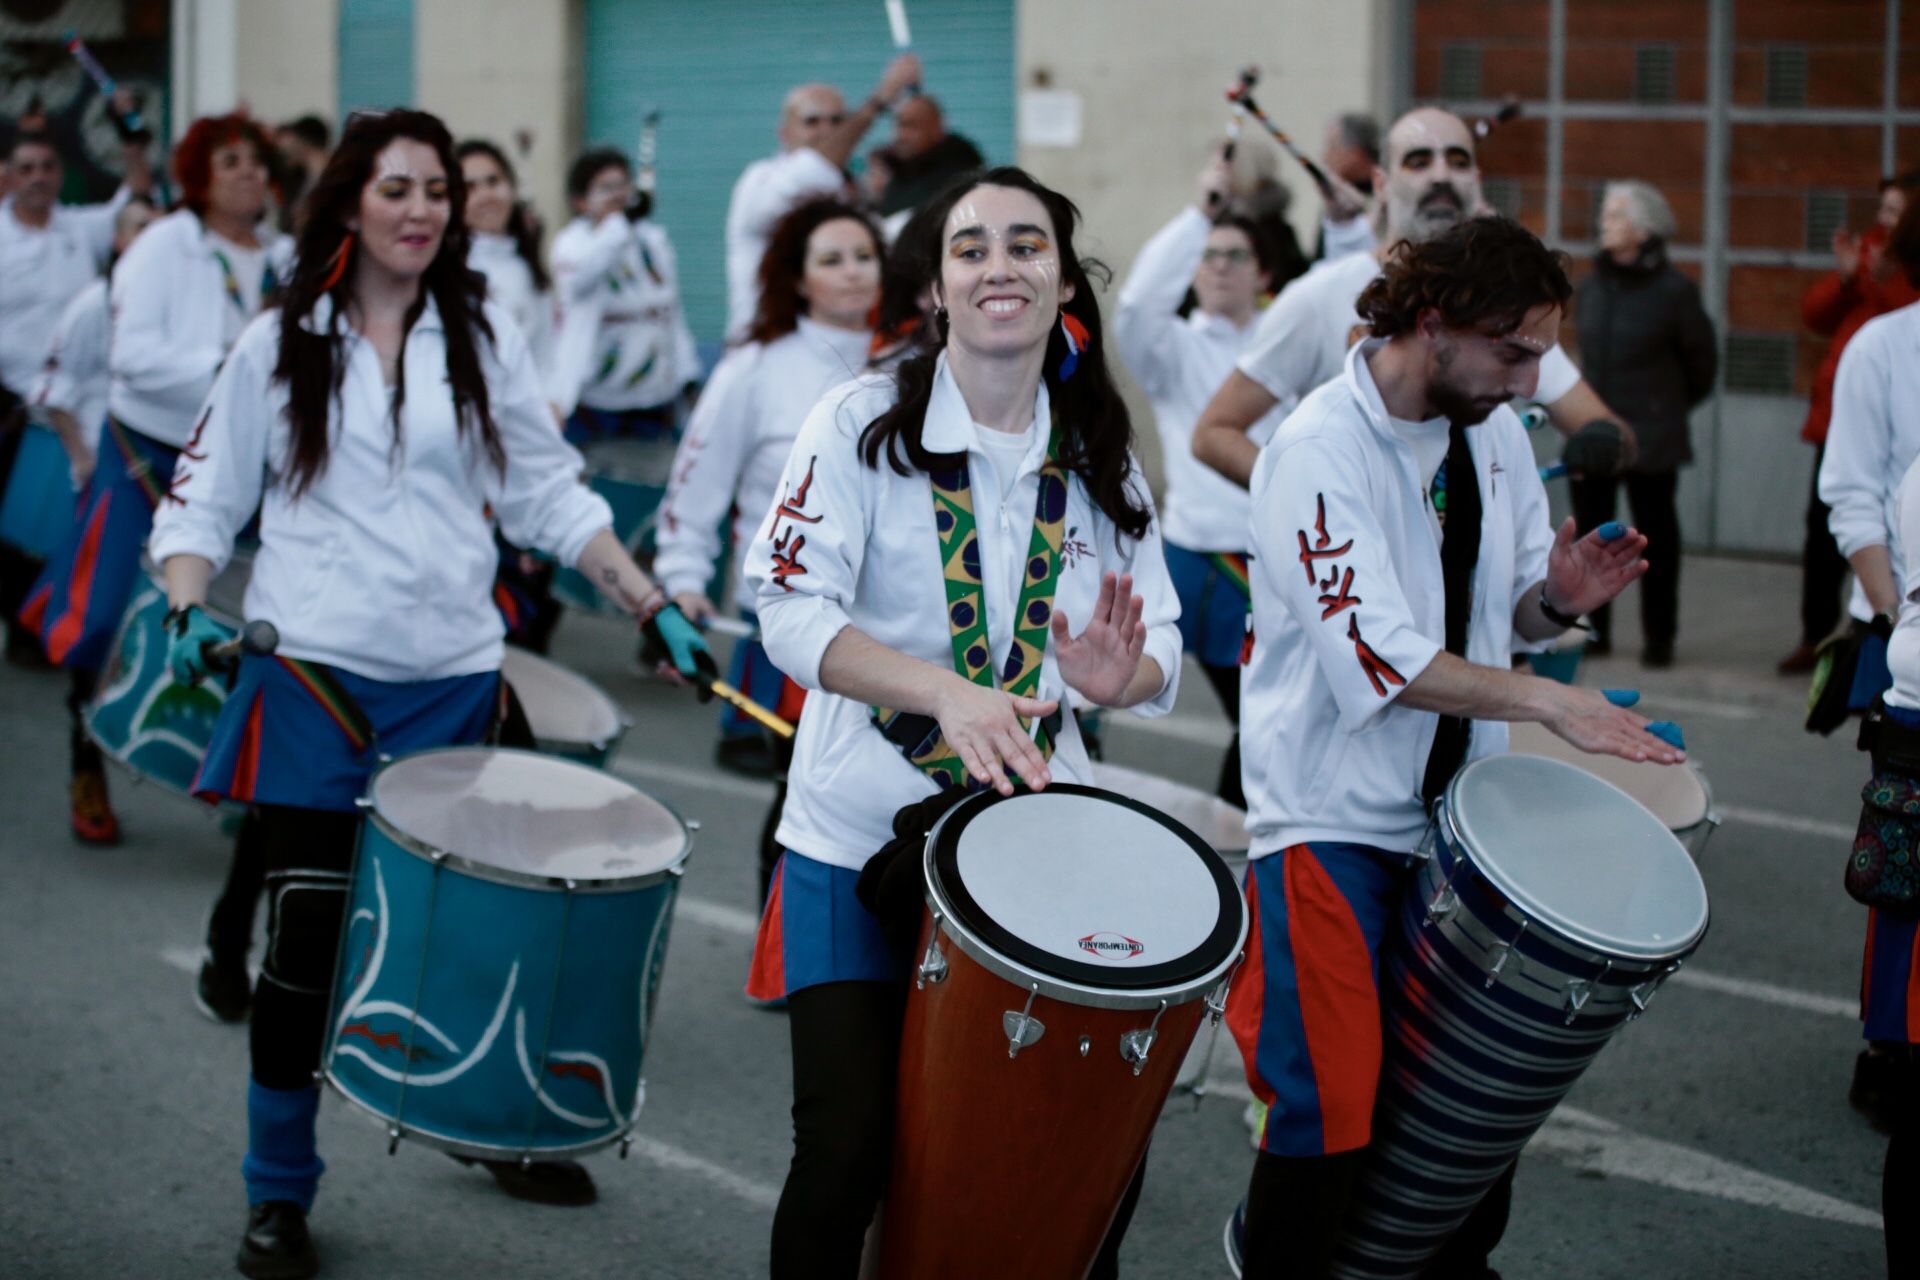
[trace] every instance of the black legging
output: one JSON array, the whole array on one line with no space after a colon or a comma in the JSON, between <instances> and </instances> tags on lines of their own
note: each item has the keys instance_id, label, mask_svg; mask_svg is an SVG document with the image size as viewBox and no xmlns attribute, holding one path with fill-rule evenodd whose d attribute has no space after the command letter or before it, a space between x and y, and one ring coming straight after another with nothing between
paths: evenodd
<instances>
[{"instance_id":1,"label":"black legging","mask_svg":"<svg viewBox=\"0 0 1920 1280\"><path fill-rule=\"evenodd\" d=\"M1216 794L1221 800L1245 810L1246 802L1242 784L1240 738L1239 728L1240 670L1239 666L1216 666L1202 663L1202 669L1234 728L1217 783Z\"/></svg>"},{"instance_id":2,"label":"black legging","mask_svg":"<svg viewBox=\"0 0 1920 1280\"><path fill-rule=\"evenodd\" d=\"M804 988L788 997L794 1088L793 1113L795 1152L773 1223L771 1270L772 1280L850 1280L858 1274L865 1235L884 1192L890 1164L898 1050L906 997L905 984L842 982ZM1118 1250L1137 1203L1145 1167L1144 1158L1118 1210L1088 1280L1111 1280L1118 1275Z\"/></svg>"},{"instance_id":3,"label":"black legging","mask_svg":"<svg viewBox=\"0 0 1920 1280\"><path fill-rule=\"evenodd\" d=\"M206 938L210 956L217 968L242 967L251 944L256 903L262 891L266 869L257 811L249 805L238 830L226 880L210 914Z\"/></svg>"},{"instance_id":4,"label":"black legging","mask_svg":"<svg viewBox=\"0 0 1920 1280\"><path fill-rule=\"evenodd\" d=\"M1285 1157L1262 1152L1257 1158L1248 1193L1242 1263L1244 1280L1322 1280L1330 1274L1331 1261L1367 1154L1363 1149L1318 1157ZM1487 1272L1487 1258L1504 1234L1510 1214L1514 1165L1508 1168L1422 1273L1422 1280L1480 1280Z\"/></svg>"},{"instance_id":5,"label":"black legging","mask_svg":"<svg viewBox=\"0 0 1920 1280\"><path fill-rule=\"evenodd\" d=\"M1920 1191L1920 1101L1915 1100L1915 1089L1920 1087L1920 1049L1912 1045L1891 1046L1897 1065L1891 1076L1889 1094L1893 1101L1893 1125L1883 1169L1882 1204L1889 1280L1904 1280L1920 1274Z\"/></svg>"},{"instance_id":6,"label":"black legging","mask_svg":"<svg viewBox=\"0 0 1920 1280\"><path fill-rule=\"evenodd\" d=\"M1647 644L1671 646L1677 634L1677 601L1682 539L1675 506L1677 471L1650 473L1631 472L1623 477L1588 478L1571 482L1571 497L1578 532L1582 535L1615 517L1617 487L1624 482L1632 523L1649 541L1644 555L1649 567L1641 582L1642 630ZM1601 606L1590 614L1596 639L1611 641L1610 606Z\"/></svg>"}]
</instances>

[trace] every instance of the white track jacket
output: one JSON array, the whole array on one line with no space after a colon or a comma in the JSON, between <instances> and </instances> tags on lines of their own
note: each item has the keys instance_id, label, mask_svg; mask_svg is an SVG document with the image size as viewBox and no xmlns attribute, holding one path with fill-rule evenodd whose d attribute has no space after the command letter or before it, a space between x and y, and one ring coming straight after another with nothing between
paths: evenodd
<instances>
[{"instance_id":1,"label":"white track jacket","mask_svg":"<svg viewBox=\"0 0 1920 1280\"><path fill-rule=\"evenodd\" d=\"M503 653L503 624L490 596L498 561L488 508L512 544L540 549L571 566L595 532L612 524L607 503L580 483L581 457L555 429L524 338L503 309L488 305L495 344L480 343L491 408L508 460L503 478L487 460L476 431L459 436L446 371L444 328L431 298L408 337L402 357L407 391L396 444L390 393L373 346L354 334L345 342L346 373L336 405L328 466L297 500L282 479L291 455L286 386L272 381L282 316L272 311L250 325L221 372L156 517L148 549L155 562L188 553L224 566L237 534L260 504L260 545L245 598L246 616L271 621L280 632L280 652L395 683L497 670ZM323 333L331 307L324 297L304 324Z\"/></svg>"},{"instance_id":2,"label":"white track jacket","mask_svg":"<svg viewBox=\"0 0 1920 1280\"><path fill-rule=\"evenodd\" d=\"M1396 705L1397 696L1445 647L1445 600L1439 548L1427 510L1427 485L1410 446L1391 424L1364 357L1381 344L1372 339L1349 354L1345 375L1308 396L1261 455L1252 479L1253 655L1242 671L1242 752L1253 858L1305 841L1351 841L1403 852L1413 850L1427 822L1419 794L1438 715ZM1514 649L1513 613L1526 591L1544 579L1552 538L1546 498L1524 427L1506 406L1468 433L1484 508L1467 659L1505 671ZM1469 759L1506 751L1506 723L1474 722Z\"/></svg>"},{"instance_id":3,"label":"white track jacket","mask_svg":"<svg viewBox=\"0 0 1920 1280\"><path fill-rule=\"evenodd\" d=\"M765 645L776 666L812 692L800 724L778 839L788 849L829 864L857 869L890 838L896 810L932 793L935 786L871 725L869 707L821 689L819 666L827 647L845 626L854 626L880 643L950 671L953 663L941 554L928 477L919 471L902 477L884 461L870 469L859 456L859 436L895 399L893 378L875 375L828 391L805 419L770 509L746 558ZM971 415L941 356L922 436L929 451L968 453L988 627L996 673L1008 654L1046 444L1050 400L1043 382L1036 395L1034 437L1017 479L1004 503L991 459L978 445ZM1177 599L1167 574L1156 524L1137 542L1120 535L1070 474L1065 544L1054 604L1077 634L1089 621L1104 571L1134 574L1148 632L1144 651L1167 677L1161 691L1133 710L1152 717L1172 708L1180 667ZM1065 716L1050 769L1056 781L1088 782L1091 766L1071 715ZM1065 689L1050 643L1043 660L1039 697L1062 697ZM1145 501L1148 490L1135 469L1135 492Z\"/></svg>"}]
</instances>

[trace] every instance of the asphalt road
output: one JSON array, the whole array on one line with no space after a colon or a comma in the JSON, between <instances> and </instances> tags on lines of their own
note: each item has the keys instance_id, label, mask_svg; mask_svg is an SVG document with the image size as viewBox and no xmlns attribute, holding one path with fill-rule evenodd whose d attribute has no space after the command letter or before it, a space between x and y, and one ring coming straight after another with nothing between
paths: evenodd
<instances>
[{"instance_id":1,"label":"asphalt road","mask_svg":"<svg viewBox=\"0 0 1920 1280\"><path fill-rule=\"evenodd\" d=\"M1797 727L1804 687L1772 676L1771 661L1790 644L1797 577L1781 565L1690 559L1679 666L1643 676L1631 659L1636 624L1630 604L1615 625L1624 657L1590 664L1582 682L1644 687L1650 709L1680 721L1727 818L1702 860L1715 914L1707 943L1649 1014L1611 1043L1521 1163L1512 1228L1494 1261L1508 1278L1861 1277L1883 1274L1877 1204L1883 1142L1848 1108L1844 1094L1860 1031L1852 1013L1864 916L1839 887L1864 764L1847 741L1812 739ZM207 812L174 796L114 779L126 841L104 852L75 845L65 829L62 676L0 668L0 1172L0 1276L195 1278L228 1274L244 1216L246 1030L212 1025L193 1010L190 988L205 911L224 873L228 844ZM749 1006L741 996L754 909L753 848L771 788L711 767L712 715L681 693L632 676L626 630L593 618L564 623L554 655L610 689L636 719L615 769L702 822L672 941L647 1073L650 1091L632 1158L592 1157L602 1199L592 1209L541 1209L505 1199L484 1176L416 1145L391 1156L374 1126L330 1097L320 1120L328 1173L312 1220L328 1277L728 1277L764 1274L770 1214L790 1151L785 1017ZM1128 1277L1223 1276L1218 1232L1250 1169L1237 1063L1221 1055L1212 1097L1170 1105L1156 1135L1146 1188L1123 1258ZM1191 680L1170 721L1108 717L1108 758L1210 788L1226 729L1203 681Z\"/></svg>"}]
</instances>

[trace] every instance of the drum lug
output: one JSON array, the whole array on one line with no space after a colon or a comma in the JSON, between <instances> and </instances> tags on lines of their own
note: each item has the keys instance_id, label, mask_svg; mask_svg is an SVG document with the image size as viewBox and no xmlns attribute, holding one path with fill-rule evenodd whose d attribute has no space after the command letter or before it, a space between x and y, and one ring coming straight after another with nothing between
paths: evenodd
<instances>
[{"instance_id":1,"label":"drum lug","mask_svg":"<svg viewBox=\"0 0 1920 1280\"><path fill-rule=\"evenodd\" d=\"M702 828L701 820L695 818L693 819L687 819L685 824L690 832L699 832Z\"/></svg>"},{"instance_id":2,"label":"drum lug","mask_svg":"<svg viewBox=\"0 0 1920 1280\"><path fill-rule=\"evenodd\" d=\"M1206 997L1205 1004L1211 1024L1217 1025L1225 1014L1232 983L1238 969L1247 957L1244 949L1235 959L1224 978Z\"/></svg>"},{"instance_id":3,"label":"drum lug","mask_svg":"<svg viewBox=\"0 0 1920 1280\"><path fill-rule=\"evenodd\" d=\"M1570 1026L1591 997L1594 983L1585 979L1576 979L1569 982L1565 991L1565 1005L1567 1012L1563 1022Z\"/></svg>"},{"instance_id":4,"label":"drum lug","mask_svg":"<svg viewBox=\"0 0 1920 1280\"><path fill-rule=\"evenodd\" d=\"M1483 985L1489 989L1496 983L1512 956L1515 947L1531 922L1524 919L1512 939L1495 943L1490 952L1493 958Z\"/></svg>"},{"instance_id":5,"label":"drum lug","mask_svg":"<svg viewBox=\"0 0 1920 1280\"><path fill-rule=\"evenodd\" d=\"M1164 999L1160 1004L1150 1026L1125 1032L1120 1039L1120 1052L1123 1059L1132 1064L1133 1074L1139 1076L1147 1063L1151 1048L1157 1039L1157 1027L1168 1006Z\"/></svg>"},{"instance_id":6,"label":"drum lug","mask_svg":"<svg viewBox=\"0 0 1920 1280\"><path fill-rule=\"evenodd\" d=\"M633 1136L630 1132L622 1136L619 1146L619 1157L623 1160L628 1159L634 1141Z\"/></svg>"},{"instance_id":7,"label":"drum lug","mask_svg":"<svg viewBox=\"0 0 1920 1280\"><path fill-rule=\"evenodd\" d=\"M388 1153L390 1157L396 1154L398 1146L403 1136L402 1131L398 1126L389 1126L388 1132L389 1140Z\"/></svg>"},{"instance_id":8,"label":"drum lug","mask_svg":"<svg viewBox=\"0 0 1920 1280\"><path fill-rule=\"evenodd\" d=\"M1019 1011L1008 1010L1003 1013L1003 1029L1009 1040L1008 1059L1016 1058L1019 1050L1038 1042L1045 1033L1044 1024L1030 1014L1038 989L1037 984L1032 984L1024 1008Z\"/></svg>"},{"instance_id":9,"label":"drum lug","mask_svg":"<svg viewBox=\"0 0 1920 1280\"><path fill-rule=\"evenodd\" d=\"M1450 881L1442 884L1429 901L1425 910L1425 923L1431 925L1445 922L1453 916L1460 906L1459 895L1453 890Z\"/></svg>"},{"instance_id":10,"label":"drum lug","mask_svg":"<svg viewBox=\"0 0 1920 1280\"><path fill-rule=\"evenodd\" d=\"M933 916L928 947L916 971L916 988L923 989L928 983L939 984L948 974L948 963L939 945L939 931L943 919L937 911Z\"/></svg>"},{"instance_id":11,"label":"drum lug","mask_svg":"<svg viewBox=\"0 0 1920 1280\"><path fill-rule=\"evenodd\" d=\"M354 802L355 807L363 811L371 811L374 806L374 800L370 795L356 798Z\"/></svg>"},{"instance_id":12,"label":"drum lug","mask_svg":"<svg viewBox=\"0 0 1920 1280\"><path fill-rule=\"evenodd\" d=\"M1636 1018L1648 1008L1654 995L1667 979L1680 969L1681 961L1675 961L1664 968L1661 972L1630 989L1629 996L1634 1011L1629 1015L1629 1020Z\"/></svg>"},{"instance_id":13,"label":"drum lug","mask_svg":"<svg viewBox=\"0 0 1920 1280\"><path fill-rule=\"evenodd\" d=\"M1087 1057L1090 1053L1092 1041L1090 1036L1082 1035L1079 1039L1079 1055L1083 1058Z\"/></svg>"}]
</instances>

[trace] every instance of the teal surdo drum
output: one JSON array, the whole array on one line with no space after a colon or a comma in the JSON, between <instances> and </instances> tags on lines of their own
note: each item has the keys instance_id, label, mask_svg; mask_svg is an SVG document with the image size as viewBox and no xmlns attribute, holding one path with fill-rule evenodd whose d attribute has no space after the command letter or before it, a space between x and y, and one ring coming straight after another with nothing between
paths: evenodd
<instances>
[{"instance_id":1,"label":"teal surdo drum","mask_svg":"<svg viewBox=\"0 0 1920 1280\"><path fill-rule=\"evenodd\" d=\"M333 992L323 1059L324 1076L347 1100L379 1119L394 1143L407 1136L451 1152L485 1158L550 1158L589 1151L627 1138L644 1099L642 1069L680 875L691 848L689 829L670 808L614 776L569 760L528 752L476 747L427 751L389 763L371 781Z\"/></svg>"},{"instance_id":2,"label":"teal surdo drum","mask_svg":"<svg viewBox=\"0 0 1920 1280\"><path fill-rule=\"evenodd\" d=\"M520 648L508 646L503 657L501 674L519 700L539 751L603 768L607 767L631 723L609 696L597 685L562 665Z\"/></svg>"},{"instance_id":3,"label":"teal surdo drum","mask_svg":"<svg viewBox=\"0 0 1920 1280\"><path fill-rule=\"evenodd\" d=\"M216 676L191 686L175 683L167 666L169 639L163 626L168 607L167 594L158 570L148 563L147 576L135 589L114 641L97 691L83 714L88 733L107 755L139 778L150 779L177 793L188 794L210 741L214 724L226 696L227 678ZM207 613L230 633L240 628L244 592L251 573L252 549L243 547L209 586Z\"/></svg>"}]
</instances>

